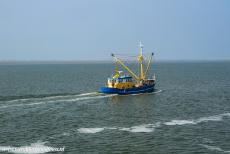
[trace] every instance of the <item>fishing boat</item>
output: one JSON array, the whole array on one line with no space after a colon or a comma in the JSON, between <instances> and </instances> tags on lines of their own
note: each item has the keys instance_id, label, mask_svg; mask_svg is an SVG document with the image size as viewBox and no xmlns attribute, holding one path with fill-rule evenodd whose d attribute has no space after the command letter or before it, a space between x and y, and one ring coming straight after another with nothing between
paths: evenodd
<instances>
[{"instance_id":1,"label":"fishing boat","mask_svg":"<svg viewBox=\"0 0 230 154\"><path fill-rule=\"evenodd\" d=\"M112 77L108 78L107 82L105 87L101 87L100 92L102 92L100 93L125 95L130 94L149 93L154 91L155 82L156 82L155 74L150 78L148 78L148 73L150 69L153 55L155 54L151 53L146 60L145 56L144 58L143 51L143 46L140 42L140 52L137 58L139 64L138 65L140 69L139 74L140 75L135 74L124 62L121 58L118 58L115 54L111 54L111 55L115 61L116 67L115 71L115 75L112 75ZM129 74L124 73L123 71L119 70L119 67L121 67ZM147 61L147 65L145 66L144 67L145 61Z\"/></svg>"}]
</instances>

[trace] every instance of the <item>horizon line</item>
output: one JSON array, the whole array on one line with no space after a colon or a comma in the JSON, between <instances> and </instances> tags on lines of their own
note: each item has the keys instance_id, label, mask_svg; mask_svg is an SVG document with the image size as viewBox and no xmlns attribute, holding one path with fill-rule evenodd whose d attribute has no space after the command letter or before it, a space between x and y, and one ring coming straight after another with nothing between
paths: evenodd
<instances>
[{"instance_id":1,"label":"horizon line","mask_svg":"<svg viewBox=\"0 0 230 154\"><path fill-rule=\"evenodd\" d=\"M7 64L86 64L103 63L113 63L113 60L0 60L0 64L2 65ZM154 60L153 63L170 62L230 62L230 59L160 59L158 60ZM132 60L128 62L137 62L134 60Z\"/></svg>"}]
</instances>

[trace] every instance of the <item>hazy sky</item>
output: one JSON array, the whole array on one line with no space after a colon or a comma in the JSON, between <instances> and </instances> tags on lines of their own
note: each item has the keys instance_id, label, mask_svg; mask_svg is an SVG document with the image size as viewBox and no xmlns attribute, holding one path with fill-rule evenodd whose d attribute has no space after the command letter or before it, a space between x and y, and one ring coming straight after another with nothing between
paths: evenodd
<instances>
[{"instance_id":1,"label":"hazy sky","mask_svg":"<svg viewBox=\"0 0 230 154\"><path fill-rule=\"evenodd\" d=\"M155 52L155 58L161 60L170 60L217 59L230 59L230 0L0 0L0 60L101 60L110 59L110 52L127 53L132 54L138 52L138 42L142 41L147 52L151 51Z\"/></svg>"}]
</instances>

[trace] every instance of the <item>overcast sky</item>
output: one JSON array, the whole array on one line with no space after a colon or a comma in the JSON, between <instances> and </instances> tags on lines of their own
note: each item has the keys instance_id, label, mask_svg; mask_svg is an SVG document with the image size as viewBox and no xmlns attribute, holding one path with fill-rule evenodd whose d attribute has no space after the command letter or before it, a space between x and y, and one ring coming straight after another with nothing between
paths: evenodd
<instances>
[{"instance_id":1,"label":"overcast sky","mask_svg":"<svg viewBox=\"0 0 230 154\"><path fill-rule=\"evenodd\" d=\"M146 52L155 52L155 58L161 60L197 60L230 59L230 0L0 0L0 60L103 60L110 59L110 52L132 54L138 53L138 42L142 41Z\"/></svg>"}]
</instances>

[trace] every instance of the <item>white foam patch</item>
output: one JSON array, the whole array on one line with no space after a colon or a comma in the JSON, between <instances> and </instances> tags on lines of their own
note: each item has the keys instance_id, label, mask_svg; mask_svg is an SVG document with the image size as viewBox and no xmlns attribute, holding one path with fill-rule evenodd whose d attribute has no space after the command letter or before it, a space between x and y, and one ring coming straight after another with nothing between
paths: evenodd
<instances>
[{"instance_id":1,"label":"white foam patch","mask_svg":"<svg viewBox=\"0 0 230 154\"><path fill-rule=\"evenodd\" d=\"M230 153L230 151L226 151L221 148L216 146L213 146L202 144L199 145L211 151L213 151L225 153Z\"/></svg>"},{"instance_id":2,"label":"white foam patch","mask_svg":"<svg viewBox=\"0 0 230 154\"><path fill-rule=\"evenodd\" d=\"M144 133L153 132L154 130L154 128L152 127L147 126L149 125L138 125L140 126L135 126L128 128L120 128L119 130L123 131L127 131L137 133L142 133L140 132Z\"/></svg>"},{"instance_id":3,"label":"white foam patch","mask_svg":"<svg viewBox=\"0 0 230 154\"><path fill-rule=\"evenodd\" d=\"M156 127L160 127L160 122L159 122L155 124L144 124L136 126L135 126L128 128L120 128L119 130L132 132L137 133L145 133L152 132L154 131Z\"/></svg>"},{"instance_id":4,"label":"white foam patch","mask_svg":"<svg viewBox=\"0 0 230 154\"><path fill-rule=\"evenodd\" d=\"M155 128L162 126L161 124L170 126L179 125L193 125L198 124L203 122L214 121L219 121L223 120L223 117L228 116L230 117L230 113L224 113L222 114L221 114L213 116L203 117L193 120L172 120L168 122L163 122L165 123L158 122L154 124L144 124L135 126L127 127L106 127L88 128L81 128L77 129L77 132L80 133L96 133L101 132L105 130L111 130L122 131L126 131L136 133L147 133L152 132L156 129Z\"/></svg>"},{"instance_id":5,"label":"white foam patch","mask_svg":"<svg viewBox=\"0 0 230 154\"><path fill-rule=\"evenodd\" d=\"M126 131L136 133L144 133L153 132L155 128L160 126L160 123L159 122L155 124L144 124L136 126L128 127L109 127L93 128L79 128L77 131L80 133L96 133L101 132L105 130L113 130Z\"/></svg>"},{"instance_id":6,"label":"white foam patch","mask_svg":"<svg viewBox=\"0 0 230 154\"><path fill-rule=\"evenodd\" d=\"M230 113L222 113L224 114L214 115L215 116L202 117L194 121L197 123L197 124L202 122L215 121L222 121L223 120L223 116L224 117L230 116Z\"/></svg>"},{"instance_id":7,"label":"white foam patch","mask_svg":"<svg viewBox=\"0 0 230 154\"><path fill-rule=\"evenodd\" d=\"M230 118L230 113L224 113L220 115L224 117L226 116L229 116Z\"/></svg>"},{"instance_id":8,"label":"white foam patch","mask_svg":"<svg viewBox=\"0 0 230 154\"><path fill-rule=\"evenodd\" d=\"M108 130L113 130L126 131L136 133L146 133L153 132L155 129L156 128L161 126L161 124L162 123L158 122L154 124L145 124L129 127L109 127L91 128L79 128L78 131L80 133L94 133L101 132L107 129ZM226 116L230 117L230 113L224 113L222 114L212 116L197 118L199 119L183 120L172 120L168 122L164 122L163 125L173 126L176 125L193 125L198 124L203 122L216 121L222 121L224 116L225 118Z\"/></svg>"},{"instance_id":9,"label":"white foam patch","mask_svg":"<svg viewBox=\"0 0 230 154\"><path fill-rule=\"evenodd\" d=\"M196 124L194 121L190 120L173 120L169 122L166 122L163 124L171 126L174 125L181 125L192 124Z\"/></svg>"},{"instance_id":10,"label":"white foam patch","mask_svg":"<svg viewBox=\"0 0 230 154\"><path fill-rule=\"evenodd\" d=\"M225 114L213 115L215 116L202 117L197 119L185 120L172 120L168 122L166 122L163 124L172 126L175 125L183 125L194 124L198 124L203 122L216 121L222 121L223 119L223 117L227 117L228 116L229 118L230 114L230 113L223 113Z\"/></svg>"},{"instance_id":11,"label":"white foam patch","mask_svg":"<svg viewBox=\"0 0 230 154\"><path fill-rule=\"evenodd\" d=\"M223 120L223 116L221 115L216 115L216 116L202 117L196 120L196 123L206 122L211 121L222 121Z\"/></svg>"},{"instance_id":12,"label":"white foam patch","mask_svg":"<svg viewBox=\"0 0 230 154\"><path fill-rule=\"evenodd\" d=\"M47 146L46 147L45 142L42 142L38 141L37 143L33 143L29 146L14 147L12 146L0 146L0 151L3 152L19 154L40 154L50 152L60 151L64 151L64 149Z\"/></svg>"},{"instance_id":13,"label":"white foam patch","mask_svg":"<svg viewBox=\"0 0 230 154\"><path fill-rule=\"evenodd\" d=\"M102 131L106 128L79 128L78 131L80 133L97 133Z\"/></svg>"}]
</instances>

